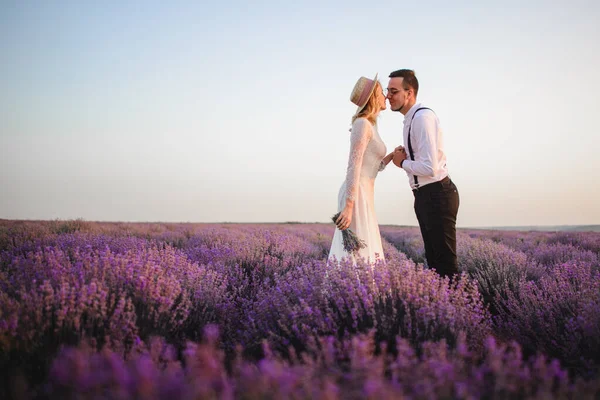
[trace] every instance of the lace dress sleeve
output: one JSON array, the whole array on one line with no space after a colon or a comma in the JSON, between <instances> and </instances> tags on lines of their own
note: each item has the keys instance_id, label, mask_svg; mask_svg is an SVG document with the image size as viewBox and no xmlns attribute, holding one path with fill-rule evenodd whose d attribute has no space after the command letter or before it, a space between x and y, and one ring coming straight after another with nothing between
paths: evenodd
<instances>
[{"instance_id":1,"label":"lace dress sleeve","mask_svg":"<svg viewBox=\"0 0 600 400\"><path fill-rule=\"evenodd\" d=\"M370 124L365 118L358 118L353 124L351 132L351 142L349 158L346 176L346 197L348 200L355 201L357 193L364 152L373 134Z\"/></svg>"}]
</instances>

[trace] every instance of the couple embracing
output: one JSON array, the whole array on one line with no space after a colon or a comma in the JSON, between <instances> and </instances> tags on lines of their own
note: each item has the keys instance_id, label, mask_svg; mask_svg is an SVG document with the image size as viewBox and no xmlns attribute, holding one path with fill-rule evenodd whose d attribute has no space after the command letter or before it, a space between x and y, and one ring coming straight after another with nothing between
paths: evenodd
<instances>
[{"instance_id":1,"label":"couple embracing","mask_svg":"<svg viewBox=\"0 0 600 400\"><path fill-rule=\"evenodd\" d=\"M377 79L359 78L352 91L350 99L358 108L352 119L350 152L345 180L338 194L338 216L328 259L362 258L371 263L380 260L385 260L378 223L374 207L374 182L378 172L383 171L390 162L406 172L414 198L414 208L423 239L428 266L442 276L452 277L458 272L456 250L456 221L459 205L459 196L457 188L449 177L442 130L435 112L417 101L419 85L415 72L406 68L390 73L386 93ZM377 119L380 112L386 109L386 99L392 111L404 114L403 143L388 154L385 145L378 134ZM357 251L349 253L344 247L342 230L350 229L367 245Z\"/></svg>"}]
</instances>

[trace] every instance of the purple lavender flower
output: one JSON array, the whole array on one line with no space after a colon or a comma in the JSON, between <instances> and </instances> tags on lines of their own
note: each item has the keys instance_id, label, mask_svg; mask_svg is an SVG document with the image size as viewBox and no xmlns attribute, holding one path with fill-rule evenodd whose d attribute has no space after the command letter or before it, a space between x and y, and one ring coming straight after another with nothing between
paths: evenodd
<instances>
[{"instance_id":1,"label":"purple lavender flower","mask_svg":"<svg viewBox=\"0 0 600 400\"><path fill-rule=\"evenodd\" d=\"M366 242L358 237L355 232L348 228L342 231L343 244L344 250L351 254L357 254L360 249L367 247ZM332 218L332 219L335 224L341 212L337 212Z\"/></svg>"}]
</instances>

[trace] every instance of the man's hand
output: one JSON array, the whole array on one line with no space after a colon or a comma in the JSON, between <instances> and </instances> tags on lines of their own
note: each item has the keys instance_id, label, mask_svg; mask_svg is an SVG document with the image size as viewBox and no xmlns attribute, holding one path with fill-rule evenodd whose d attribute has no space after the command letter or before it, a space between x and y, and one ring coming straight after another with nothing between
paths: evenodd
<instances>
[{"instance_id":1,"label":"man's hand","mask_svg":"<svg viewBox=\"0 0 600 400\"><path fill-rule=\"evenodd\" d=\"M407 159L407 155L405 150L403 146L398 146L394 151L393 159L392 160L394 164L395 165L401 169L401 165L402 161Z\"/></svg>"}]
</instances>

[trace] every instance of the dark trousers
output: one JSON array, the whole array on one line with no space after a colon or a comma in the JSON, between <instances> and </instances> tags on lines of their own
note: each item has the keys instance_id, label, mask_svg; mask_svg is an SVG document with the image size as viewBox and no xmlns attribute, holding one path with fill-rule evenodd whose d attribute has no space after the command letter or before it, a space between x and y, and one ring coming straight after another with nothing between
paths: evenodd
<instances>
[{"instance_id":1,"label":"dark trousers","mask_svg":"<svg viewBox=\"0 0 600 400\"><path fill-rule=\"evenodd\" d=\"M423 239L427 262L430 268L436 270L439 275L451 277L458 272L458 267L456 251L456 221L459 205L459 194L457 188L450 178L446 177L441 181L425 185L413 191L415 199L414 207Z\"/></svg>"}]
</instances>

